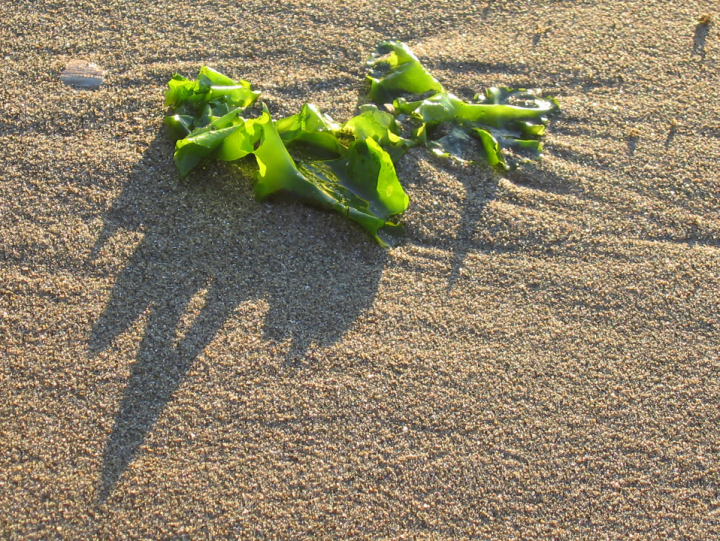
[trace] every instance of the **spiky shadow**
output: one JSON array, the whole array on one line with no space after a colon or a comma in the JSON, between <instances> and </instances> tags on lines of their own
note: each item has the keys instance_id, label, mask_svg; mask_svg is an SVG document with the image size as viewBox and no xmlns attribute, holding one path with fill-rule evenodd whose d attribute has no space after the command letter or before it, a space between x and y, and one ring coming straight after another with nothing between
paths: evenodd
<instances>
[{"instance_id":1,"label":"spiky shadow","mask_svg":"<svg viewBox=\"0 0 720 541\"><path fill-rule=\"evenodd\" d=\"M487 166L480 165L464 166L448 158L434 156L431 152L423 149L413 149L399 164L399 174L412 196L411 204L405 220L410 243L426 246L434 246L448 251L450 258L448 288L452 289L459 278L469 251L477 247L474 241L479 229L486 206L496 195L499 176ZM443 176L452 179L453 186L438 184L437 179ZM443 173L439 176L428 174L428 168L435 168Z\"/></svg>"},{"instance_id":2,"label":"spiky shadow","mask_svg":"<svg viewBox=\"0 0 720 541\"><path fill-rule=\"evenodd\" d=\"M202 353L239 304L250 299L264 299L269 307L264 320L257 323L267 340L289 341L288 362L300 362L310 344L328 345L339 339L360 313L372 304L386 258L386 251L369 240L360 229L327 212L301 206L273 206L254 202L250 185L214 166L196 176L196 183L178 184L172 160L172 144L160 134L139 162L107 214L92 256L96 262L118 229L135 229L144 235L123 270L118 275L106 307L94 325L88 347L93 354L109 348L116 338L144 314L147 321L103 456L98 495L100 501L105 501L140 449L146 437L197 357ZM187 330L182 327L182 319L192 299L202 292L204 303Z\"/></svg>"}]
</instances>

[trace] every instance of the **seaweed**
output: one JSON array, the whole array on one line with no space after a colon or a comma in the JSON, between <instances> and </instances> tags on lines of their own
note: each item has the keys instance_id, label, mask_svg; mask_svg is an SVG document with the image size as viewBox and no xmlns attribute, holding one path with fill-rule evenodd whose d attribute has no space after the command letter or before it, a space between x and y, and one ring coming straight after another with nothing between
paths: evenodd
<instances>
[{"instance_id":1,"label":"seaweed","mask_svg":"<svg viewBox=\"0 0 720 541\"><path fill-rule=\"evenodd\" d=\"M395 163L413 146L426 146L435 154L463 161L484 162L500 170L507 169L506 148L536 158L543 148L540 141L549 117L560 109L555 99L538 99L533 91L492 87L469 103L448 92L424 67L404 43L388 41L380 43L368 61L369 97L374 103L361 106L358 114L341 125L307 102L298 114L274 121L264 104L260 116L246 119L260 94L245 80L236 81L207 67L202 67L196 80L189 80L177 74L169 81L164 104L170 108L164 122L176 143L174 160L182 177L208 157L230 162L253 154L258 164L254 185L256 199L260 202L280 192L297 200L335 210L361 225L383 246L392 246L403 236L403 229L396 219L408 208L409 200L396 174ZM479 143L484 153L470 159L466 157L472 141Z\"/></svg>"}]
</instances>

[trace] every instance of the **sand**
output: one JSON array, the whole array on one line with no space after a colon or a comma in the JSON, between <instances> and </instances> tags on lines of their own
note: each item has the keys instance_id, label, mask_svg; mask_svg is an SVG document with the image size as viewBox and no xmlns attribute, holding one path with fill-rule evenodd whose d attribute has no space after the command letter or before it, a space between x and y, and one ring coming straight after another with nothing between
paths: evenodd
<instances>
[{"instance_id":1,"label":"sand","mask_svg":"<svg viewBox=\"0 0 720 541\"><path fill-rule=\"evenodd\" d=\"M300 539L710 539L720 536L720 327L720 102L718 98L720 13L715 2L425 1L109 2L3 2L0 6L0 439L0 537L11 539ZM352 115L364 95L363 64L377 40L404 39L447 88L466 98L490 85L537 87L558 99L563 111L549 126L544 159L501 176L481 166L454 165L415 148L397 168L411 198L406 244L386 251L344 217L305 206L257 204L246 169L213 164L180 183L172 159L172 146L161 128L163 86L175 70L190 77L204 64L255 83L275 116L293 114L308 99L340 121ZM58 76L73 58L96 63L107 73L99 91L71 89ZM716 25L697 27L695 18L710 12Z\"/></svg>"}]
</instances>

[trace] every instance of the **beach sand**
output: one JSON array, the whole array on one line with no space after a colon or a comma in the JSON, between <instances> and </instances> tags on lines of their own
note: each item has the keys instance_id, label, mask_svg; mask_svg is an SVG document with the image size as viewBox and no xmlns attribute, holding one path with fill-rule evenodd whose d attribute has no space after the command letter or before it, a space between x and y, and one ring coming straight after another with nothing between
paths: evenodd
<instances>
[{"instance_id":1,"label":"beach sand","mask_svg":"<svg viewBox=\"0 0 720 541\"><path fill-rule=\"evenodd\" d=\"M711 539L720 536L720 184L719 13L715 1L423 1L109 2L21 2L0 3L0 411L0 537L11 539L296 539L313 537L339 539ZM549 124L544 159L499 176L485 167L456 165L415 148L400 161L397 171L411 198L406 244L386 251L342 216L305 206L255 203L247 168L211 163L180 183L162 124L164 86L174 71L193 78L202 64L254 83L275 117L295 113L308 100L341 122L353 114L365 95L364 62L378 40L403 39L446 88L467 99L491 84L538 88L558 99L563 112ZM107 73L99 91L74 89L62 84L59 75L73 58L95 62ZM710 12L716 24L696 26L697 16Z\"/></svg>"}]
</instances>

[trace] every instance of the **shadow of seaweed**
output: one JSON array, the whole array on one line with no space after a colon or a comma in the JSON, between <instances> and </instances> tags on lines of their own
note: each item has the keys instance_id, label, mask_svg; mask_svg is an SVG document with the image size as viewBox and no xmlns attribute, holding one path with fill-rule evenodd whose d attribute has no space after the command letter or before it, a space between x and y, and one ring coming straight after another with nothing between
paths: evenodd
<instances>
[{"instance_id":1,"label":"shadow of seaweed","mask_svg":"<svg viewBox=\"0 0 720 541\"><path fill-rule=\"evenodd\" d=\"M459 278L468 253L475 245L474 239L482 221L482 216L489 201L494 198L497 190L499 177L481 183L468 181L466 177L458 177L464 180L465 200L462 207L460 222L457 235L452 248L452 254L451 271L448 280L448 289L452 289Z\"/></svg>"},{"instance_id":2,"label":"shadow of seaweed","mask_svg":"<svg viewBox=\"0 0 720 541\"><path fill-rule=\"evenodd\" d=\"M630 157L634 156L637 148L637 144L639 140L639 136L635 135L630 135L627 139L627 152Z\"/></svg>"},{"instance_id":3,"label":"shadow of seaweed","mask_svg":"<svg viewBox=\"0 0 720 541\"><path fill-rule=\"evenodd\" d=\"M486 205L495 197L499 177L486 166L463 165L446 158L440 158L423 149L414 149L398 163L398 173L411 197L410 207L403 221L406 225L409 243L425 246L433 246L449 251L451 261L447 287L451 290L459 277L468 251L477 248L474 240L478 232Z\"/></svg>"},{"instance_id":4,"label":"shadow of seaweed","mask_svg":"<svg viewBox=\"0 0 720 541\"><path fill-rule=\"evenodd\" d=\"M145 329L104 452L98 492L99 502L105 501L139 450L146 437L197 357L202 353L239 304L248 300L264 299L269 307L263 322L259 322L266 340L290 341L286 362L300 364L310 344L328 345L338 340L362 311L372 305L387 255L385 250L363 237L363 232L332 213L302 206L260 205L253 200L251 186L221 166L213 165L185 185L178 184L171 158L173 145L163 136L158 136L134 169L123 190L105 216L104 226L92 251L96 257L118 229L136 229L144 235L123 270L117 276L108 303L92 329L88 347L93 354L102 351L143 314L146 318ZM200 310L190 324L182 324L192 299L203 296Z\"/></svg>"},{"instance_id":5,"label":"shadow of seaweed","mask_svg":"<svg viewBox=\"0 0 720 541\"><path fill-rule=\"evenodd\" d=\"M493 4L494 0L488 0L485 6L482 11L481 16L482 19L485 20L487 19L490 12L493 7Z\"/></svg>"},{"instance_id":6,"label":"shadow of seaweed","mask_svg":"<svg viewBox=\"0 0 720 541\"><path fill-rule=\"evenodd\" d=\"M664 147L666 150L669 149L673 142L677 134L677 127L673 125L669 128L668 134L664 143Z\"/></svg>"},{"instance_id":7,"label":"shadow of seaweed","mask_svg":"<svg viewBox=\"0 0 720 541\"><path fill-rule=\"evenodd\" d=\"M693 38L693 47L692 54L700 56L704 60L706 53L706 40L710 30L710 24L697 24L695 30Z\"/></svg>"}]
</instances>

